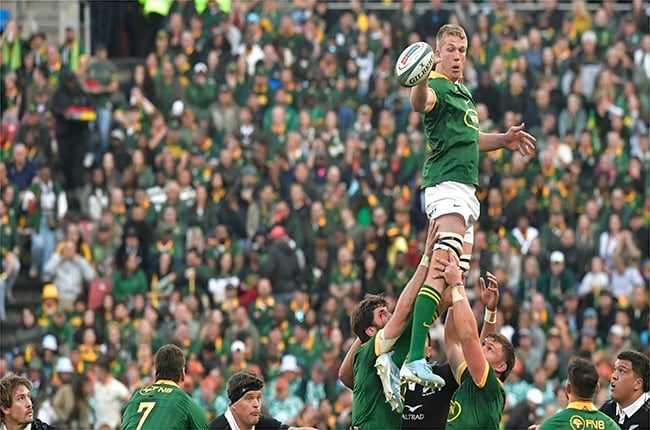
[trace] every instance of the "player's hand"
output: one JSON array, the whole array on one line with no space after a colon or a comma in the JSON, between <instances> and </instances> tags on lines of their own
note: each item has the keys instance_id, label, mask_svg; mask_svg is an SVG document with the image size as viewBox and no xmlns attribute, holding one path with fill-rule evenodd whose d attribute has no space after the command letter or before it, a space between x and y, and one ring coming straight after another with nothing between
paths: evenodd
<instances>
[{"instance_id":1,"label":"player's hand","mask_svg":"<svg viewBox=\"0 0 650 430\"><path fill-rule=\"evenodd\" d=\"M510 127L508 131L504 135L504 146L512 151L517 151L524 156L527 156L535 152L535 146L536 138L525 131L524 130L525 124L521 123L520 125Z\"/></svg>"},{"instance_id":2,"label":"player's hand","mask_svg":"<svg viewBox=\"0 0 650 430\"><path fill-rule=\"evenodd\" d=\"M490 272L486 272L487 284L483 277L479 278L479 283L481 294L481 300L488 310L492 311L496 310L498 304L499 298L499 288L497 279L495 275Z\"/></svg>"},{"instance_id":3,"label":"player's hand","mask_svg":"<svg viewBox=\"0 0 650 430\"><path fill-rule=\"evenodd\" d=\"M435 220L430 220L428 227L426 240L425 245L424 254L430 257L433 255L433 248L438 238L438 228L437 224Z\"/></svg>"},{"instance_id":4,"label":"player's hand","mask_svg":"<svg viewBox=\"0 0 650 430\"><path fill-rule=\"evenodd\" d=\"M448 286L449 285L460 282L463 283L463 277L455 258L451 255L451 251L447 250L447 259L436 257L435 263L433 267L435 270L434 278L443 278Z\"/></svg>"}]
</instances>

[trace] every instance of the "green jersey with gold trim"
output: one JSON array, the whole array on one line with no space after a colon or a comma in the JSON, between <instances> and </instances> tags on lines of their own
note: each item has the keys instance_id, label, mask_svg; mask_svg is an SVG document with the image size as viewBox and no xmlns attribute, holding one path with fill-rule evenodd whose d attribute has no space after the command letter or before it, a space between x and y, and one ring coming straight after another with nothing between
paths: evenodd
<instances>
[{"instance_id":1,"label":"green jersey with gold trim","mask_svg":"<svg viewBox=\"0 0 650 430\"><path fill-rule=\"evenodd\" d=\"M436 72L432 72L428 82L428 87L435 92L437 100L432 110L421 115L426 142L427 156L422 171L422 188L434 186L442 182L449 181L473 185L478 185L478 171L479 151L478 138L479 122L474 100L468 89L461 83L454 83L445 76Z\"/></svg>"},{"instance_id":2,"label":"green jersey with gold trim","mask_svg":"<svg viewBox=\"0 0 650 430\"><path fill-rule=\"evenodd\" d=\"M380 350L379 331L365 343L361 345L355 353L353 367L354 379L352 421L352 425L362 429L400 429L402 418L401 414L392 410L384 395L381 381L374 366L378 356L385 352ZM392 347L393 354L391 358L399 369L403 363L409 350L412 318Z\"/></svg>"},{"instance_id":3,"label":"green jersey with gold trim","mask_svg":"<svg viewBox=\"0 0 650 430\"><path fill-rule=\"evenodd\" d=\"M501 417L505 402L505 393L502 382L498 379L493 369L486 362L486 369L480 384L475 383L465 363L463 363L458 373L457 371L459 386L450 403L450 408L447 420L447 429L479 429L483 430L492 429L499 429Z\"/></svg>"},{"instance_id":4,"label":"green jersey with gold trim","mask_svg":"<svg viewBox=\"0 0 650 430\"><path fill-rule=\"evenodd\" d=\"M164 380L159 380L155 384L141 389L134 393L127 405L123 415L121 429L125 430L170 429L210 429L205 413L191 397L172 381Z\"/></svg>"},{"instance_id":5,"label":"green jersey with gold trim","mask_svg":"<svg viewBox=\"0 0 650 430\"><path fill-rule=\"evenodd\" d=\"M582 402L574 401L569 404L566 409L557 413L543 422L538 430L564 429L571 430L619 430L620 428L617 423L604 413L596 409L594 405L590 402Z\"/></svg>"}]
</instances>

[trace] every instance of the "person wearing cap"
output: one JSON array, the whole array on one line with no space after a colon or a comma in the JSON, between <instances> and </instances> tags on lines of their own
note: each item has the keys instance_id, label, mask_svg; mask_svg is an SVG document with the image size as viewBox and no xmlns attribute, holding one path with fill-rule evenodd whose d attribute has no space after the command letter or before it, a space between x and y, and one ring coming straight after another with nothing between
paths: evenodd
<instances>
[{"instance_id":1,"label":"person wearing cap","mask_svg":"<svg viewBox=\"0 0 650 430\"><path fill-rule=\"evenodd\" d=\"M629 350L618 353L614 366L614 370L611 376L610 387L611 399L605 402L599 410L616 421L622 430L645 429L650 428L650 396L646 393L650 392L650 363L648 357L642 353L635 351Z\"/></svg>"},{"instance_id":2,"label":"person wearing cap","mask_svg":"<svg viewBox=\"0 0 650 430\"><path fill-rule=\"evenodd\" d=\"M198 405L179 385L185 381L185 357L183 351L177 346L170 343L161 347L156 353L154 360L156 379L155 383L134 393L125 408L122 417L121 430L140 430L169 428L208 429L209 427L205 413Z\"/></svg>"},{"instance_id":3,"label":"person wearing cap","mask_svg":"<svg viewBox=\"0 0 650 430\"><path fill-rule=\"evenodd\" d=\"M562 252L557 250L552 252L549 258L550 268L542 273L539 278L537 288L554 308L562 303L566 291L575 285L575 279L572 273L565 266L565 257Z\"/></svg>"},{"instance_id":4,"label":"person wearing cap","mask_svg":"<svg viewBox=\"0 0 650 430\"><path fill-rule=\"evenodd\" d=\"M480 133L475 104L468 89L458 81L462 79L468 41L465 30L458 25L446 24L441 27L436 36L437 46L434 52L434 64L431 76L409 90L412 109L421 114L428 149L422 172L422 187L424 194L426 215L430 219L436 219L440 228L440 236L435 246L435 258L451 258L464 270L468 270L473 241L473 224L479 220L480 206L474 189L478 186L479 151L485 152L506 148L529 156L535 149L535 138L524 130L524 123L509 128L506 133ZM420 321L430 321L433 314L432 303L423 299L422 305L416 307L409 357L403 368L402 377L413 382L432 376L422 356L425 340ZM435 281L442 290L444 281L439 277Z\"/></svg>"},{"instance_id":5,"label":"person wearing cap","mask_svg":"<svg viewBox=\"0 0 650 430\"><path fill-rule=\"evenodd\" d=\"M198 62L194 65L192 78L185 90L185 99L189 105L197 109L202 110L207 109L210 104L213 103L217 96L217 85L213 77L208 75L208 68L206 64L202 62Z\"/></svg>"},{"instance_id":6,"label":"person wearing cap","mask_svg":"<svg viewBox=\"0 0 650 430\"><path fill-rule=\"evenodd\" d=\"M590 428L604 430L620 429L617 423L604 413L598 410L593 404L595 396L599 389L598 378L598 372L594 364L583 358L575 358L569 365L567 370L568 378L565 388L569 401L567 408L547 419L536 429L539 430L570 429L585 429Z\"/></svg>"},{"instance_id":7,"label":"person wearing cap","mask_svg":"<svg viewBox=\"0 0 650 430\"><path fill-rule=\"evenodd\" d=\"M66 356L62 356L58 358L54 371L59 384L55 394L51 401L54 410L58 418L59 423L69 423L75 409L76 404L75 393L73 387L73 379L76 373L72 365L70 358Z\"/></svg>"},{"instance_id":8,"label":"person wearing cap","mask_svg":"<svg viewBox=\"0 0 650 430\"><path fill-rule=\"evenodd\" d=\"M227 394L230 401L230 405L225 413L212 420L209 425L210 429L221 430L250 430L255 429L262 430L266 429L283 430L297 430L308 429L304 427L296 427L285 424L274 418L266 416L261 413L262 403L262 395L265 384L264 379L260 376L248 370L244 370L234 374L228 381L227 386Z\"/></svg>"},{"instance_id":9,"label":"person wearing cap","mask_svg":"<svg viewBox=\"0 0 650 430\"><path fill-rule=\"evenodd\" d=\"M54 429L59 428L50 425L42 421L34 416L34 409L31 397L32 383L27 379L23 377L15 375L9 375L0 379L0 428L8 430L21 430L25 429L36 430L41 430Z\"/></svg>"}]
</instances>

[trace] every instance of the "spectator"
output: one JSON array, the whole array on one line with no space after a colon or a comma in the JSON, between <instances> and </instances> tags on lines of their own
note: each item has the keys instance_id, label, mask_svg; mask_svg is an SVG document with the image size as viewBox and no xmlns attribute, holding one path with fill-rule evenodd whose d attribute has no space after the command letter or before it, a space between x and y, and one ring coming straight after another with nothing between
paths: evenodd
<instances>
[{"instance_id":1,"label":"spectator","mask_svg":"<svg viewBox=\"0 0 650 430\"><path fill-rule=\"evenodd\" d=\"M74 302L83 291L83 286L84 282L89 282L93 280L96 275L93 268L87 260L77 253L75 244L71 241L66 241L60 254L56 252L45 265L45 274L51 278L54 285L56 285L59 292L59 305L66 311L71 311L73 307Z\"/></svg>"},{"instance_id":2,"label":"spectator","mask_svg":"<svg viewBox=\"0 0 650 430\"><path fill-rule=\"evenodd\" d=\"M89 96L81 87L75 75L71 72L65 72L62 76L62 83L53 96L51 109L56 119L56 137L58 144L60 157L65 178L65 190L75 192L82 186L82 170L83 166L79 154L85 153L88 134L88 119L93 117L92 104Z\"/></svg>"},{"instance_id":3,"label":"spectator","mask_svg":"<svg viewBox=\"0 0 650 430\"><path fill-rule=\"evenodd\" d=\"M115 428L120 422L122 409L124 405L130 398L130 394L127 388L110 374L111 366L111 359L104 355L97 359L95 366L95 373L97 379L94 384L95 412L97 418L95 423L94 428L98 430L104 426Z\"/></svg>"}]
</instances>

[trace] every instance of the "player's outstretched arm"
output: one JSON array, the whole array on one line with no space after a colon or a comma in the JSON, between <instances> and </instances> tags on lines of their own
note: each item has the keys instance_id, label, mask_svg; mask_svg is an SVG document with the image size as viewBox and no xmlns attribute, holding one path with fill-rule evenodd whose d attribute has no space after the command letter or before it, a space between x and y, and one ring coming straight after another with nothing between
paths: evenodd
<instances>
[{"instance_id":1,"label":"player's outstretched arm","mask_svg":"<svg viewBox=\"0 0 650 430\"><path fill-rule=\"evenodd\" d=\"M479 132L479 151L483 152L487 152L505 147L510 150L520 152L522 155L527 156L535 152L535 146L536 138L524 130L525 124L521 123L520 125L513 126L505 133L487 133Z\"/></svg>"},{"instance_id":2,"label":"player's outstretched arm","mask_svg":"<svg viewBox=\"0 0 650 430\"><path fill-rule=\"evenodd\" d=\"M435 220L431 220L429 225L425 245L424 253L416 271L400 295L398 299L392 316L383 329L383 339L395 339L400 336L406 325L412 313L414 304L421 286L423 285L429 270L430 260L433 254L433 246L436 240L438 229Z\"/></svg>"},{"instance_id":3,"label":"player's outstretched arm","mask_svg":"<svg viewBox=\"0 0 650 430\"><path fill-rule=\"evenodd\" d=\"M431 111L435 105L437 100L437 96L434 90L428 87L428 79L425 79L424 81L412 87L410 95L410 101L412 108L415 112L424 113ZM440 57L435 55L432 70L435 70L436 64L440 63Z\"/></svg>"}]
</instances>

